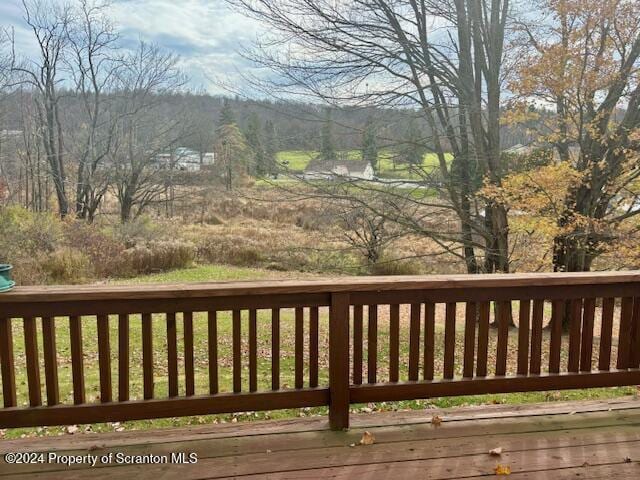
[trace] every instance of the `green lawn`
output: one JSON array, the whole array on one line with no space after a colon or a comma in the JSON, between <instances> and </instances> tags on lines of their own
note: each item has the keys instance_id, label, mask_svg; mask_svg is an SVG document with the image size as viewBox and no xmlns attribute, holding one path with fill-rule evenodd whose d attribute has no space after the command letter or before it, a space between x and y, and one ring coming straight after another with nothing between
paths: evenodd
<instances>
[{"instance_id":1,"label":"green lawn","mask_svg":"<svg viewBox=\"0 0 640 480\"><path fill-rule=\"evenodd\" d=\"M379 155L379 176L385 178L420 179L420 174L406 164L400 163L394 163L394 153L389 150L382 150ZM277 161L291 171L297 173L303 172L312 159L318 156L319 152L313 151L290 150L288 151L280 151L277 155ZM438 166L438 159L436 154L432 153L425 153L422 168L428 171ZM362 159L360 150L350 150L345 152L347 160L358 160ZM447 161L450 162L452 158L451 154L447 154Z\"/></svg>"},{"instance_id":2,"label":"green lawn","mask_svg":"<svg viewBox=\"0 0 640 480\"><path fill-rule=\"evenodd\" d=\"M564 400L606 398L632 394L636 388L598 389L558 392L470 396L377 404L373 406L352 406L353 411L360 411L364 407L380 410L405 409L417 409L488 403L520 403ZM93 425L91 431L105 431L180 426L203 423L241 421L299 416L326 415L327 408L308 409L164 419ZM139 283L253 279L292 276L283 273L264 270L211 265L137 278L131 281L117 283ZM83 334L87 401L99 401L99 380L97 360L97 338L95 317L83 317ZM56 321L61 402L72 403L71 362L68 320L59 317ZM293 311L284 308L281 314L281 387L285 388L293 386L294 368L294 324ZM207 327L206 313L194 313L196 393L204 393L208 390ZM230 312L219 312L218 319L219 374L221 391L231 391L231 333L232 335ZM139 315L131 315L130 320L130 390L132 399L142 399L142 372L141 321ZM154 317L155 379L156 397L167 396L167 358L165 317L161 314ZM270 389L271 362L270 353L271 338L270 311L258 311L259 390ZM27 405L27 384L22 321L13 321L13 329L19 406ZM385 306L380 309L378 353L378 378L384 380L388 375L388 319ZM320 386L328 384L328 314L325 308L320 311ZM400 352L401 379L407 379L408 339L408 312L403 308L401 318ZM3 433L8 439L25 435L54 435L64 431L63 426L34 429L14 429ZM113 396L117 399L117 318L111 317L112 370L114 391ZM435 370L442 373L444 333L440 320L436 326ZM247 314L243 311L243 389L248 390L248 373ZM180 392L184 395L184 379L182 316L178 313ZM516 332L512 331L509 340L509 372L514 374L516 361ZM455 352L463 351L463 322L458 321ZM495 352L496 332L492 330L489 351ZM461 356L456 352L456 375L461 375ZM563 360L565 366L568 339L564 339ZM544 346L548 348L548 333L545 333ZM366 331L365 327L365 362L366 366ZM39 352L42 357L41 334ZM439 309L438 318L443 314Z\"/></svg>"}]
</instances>

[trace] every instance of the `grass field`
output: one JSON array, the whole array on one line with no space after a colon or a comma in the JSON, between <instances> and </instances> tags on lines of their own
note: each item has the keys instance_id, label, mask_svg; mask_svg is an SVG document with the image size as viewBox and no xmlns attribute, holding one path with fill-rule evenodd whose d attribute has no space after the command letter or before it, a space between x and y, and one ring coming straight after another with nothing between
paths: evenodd
<instances>
[{"instance_id":1,"label":"grass field","mask_svg":"<svg viewBox=\"0 0 640 480\"><path fill-rule=\"evenodd\" d=\"M394 153L388 150L382 150L379 155L379 176L385 178L419 179L420 175L416 171L411 169L408 165L401 163L394 164ZM277 155L277 161L291 171L297 173L303 172L311 160L316 157L319 153L315 151L289 150L291 151L280 151ZM428 170L438 166L438 162L437 155L433 153L428 153L424 155L422 167ZM361 153L359 150L351 150L343 152L348 160L361 160ZM452 159L451 155L448 155L448 162Z\"/></svg>"},{"instance_id":2,"label":"grass field","mask_svg":"<svg viewBox=\"0 0 640 480\"><path fill-rule=\"evenodd\" d=\"M364 406L352 406L354 411L405 409L418 409L487 403L519 403L564 400L606 398L632 394L636 388L612 388L557 392L471 396L390 403ZM207 423L230 422L299 416L326 415L326 408L307 409L177 418L80 426L80 431L106 431L151 428ZM283 277L282 272L221 266L203 266L195 268L137 278L132 283L229 280ZM99 401L99 380L97 356L97 338L95 317L84 317L83 334L87 401ZM62 403L72 403L71 372L71 359L68 320L59 317L56 321L59 368L60 396ZM294 369L294 325L293 310L283 310L281 316L281 385L283 389L293 385ZM207 323L204 313L194 313L196 394L206 392L208 388L207 337ZM132 399L142 399L141 317L133 314L130 318L130 390ZM157 397L165 397L167 393L167 354L164 315L154 315L155 386ZM221 391L231 391L231 333L231 320L229 312L219 312L218 317L219 347L219 374ZM270 350L270 312L258 311L259 390L270 390L271 361ZM19 406L27 405L27 384L22 321L13 321L13 329ZM379 323L378 378L385 379L388 374L388 308L380 307ZM320 309L320 386L328 384L328 311ZM404 305L401 311L400 355L401 379L407 377L408 341L408 309ZM32 429L16 429L0 433L0 437L13 438L21 436L55 435L67 431L61 427ZM435 366L437 372L442 372L443 360L444 329L442 324L443 310L437 310ZM181 314L178 314L180 393L184 394L184 371ZM510 333L508 371L514 374L516 362L516 331ZM113 397L117 399L117 349L112 347ZM243 322L243 360L248 362L247 317L244 311ZM456 353L463 350L463 321L458 320ZM111 345L117 346L117 322L115 316L110 321ZM543 342L543 366L548 358L548 332ZM491 331L489 352L495 352L496 332ZM563 345L563 365L566 369L567 338ZM456 375L461 375L461 360L457 354ZM248 379L244 372L243 389L248 390ZM463 310L457 317L463 319ZM42 343L38 349L42 356Z\"/></svg>"}]
</instances>

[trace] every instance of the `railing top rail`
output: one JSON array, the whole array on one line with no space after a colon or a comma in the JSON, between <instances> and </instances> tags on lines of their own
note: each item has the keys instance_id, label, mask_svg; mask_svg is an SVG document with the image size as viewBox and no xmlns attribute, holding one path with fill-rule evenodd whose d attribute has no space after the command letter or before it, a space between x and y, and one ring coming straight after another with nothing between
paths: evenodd
<instances>
[{"instance_id":1,"label":"railing top rail","mask_svg":"<svg viewBox=\"0 0 640 480\"><path fill-rule=\"evenodd\" d=\"M362 292L420 290L522 287L544 287L640 283L640 271L625 271L621 272L557 273L484 274L478 275L391 276L347 277L328 278L309 280L279 280L239 281L173 284L126 285L41 286L30 286L18 287L11 291L0 295L0 305L13 303L120 300L223 297L292 294L322 294L342 292Z\"/></svg>"}]
</instances>

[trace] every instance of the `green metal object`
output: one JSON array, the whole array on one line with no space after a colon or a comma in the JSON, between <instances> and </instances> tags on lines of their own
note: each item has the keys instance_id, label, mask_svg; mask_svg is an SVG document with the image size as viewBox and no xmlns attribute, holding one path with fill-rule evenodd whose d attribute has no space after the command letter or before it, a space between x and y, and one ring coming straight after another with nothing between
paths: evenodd
<instances>
[{"instance_id":1,"label":"green metal object","mask_svg":"<svg viewBox=\"0 0 640 480\"><path fill-rule=\"evenodd\" d=\"M15 286L15 282L12 280L11 275L12 265L6 264L0 264L0 293L5 292L11 290Z\"/></svg>"}]
</instances>

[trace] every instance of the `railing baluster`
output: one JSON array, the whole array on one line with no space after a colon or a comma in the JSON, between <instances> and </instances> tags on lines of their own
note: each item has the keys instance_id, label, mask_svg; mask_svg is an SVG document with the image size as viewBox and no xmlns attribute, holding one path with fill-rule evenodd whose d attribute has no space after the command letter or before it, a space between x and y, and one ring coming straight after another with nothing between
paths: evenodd
<instances>
[{"instance_id":1,"label":"railing baluster","mask_svg":"<svg viewBox=\"0 0 640 480\"><path fill-rule=\"evenodd\" d=\"M398 382L399 378L399 333L400 311L400 305L396 304L392 304L390 307L390 324L389 347L389 382Z\"/></svg>"},{"instance_id":2,"label":"railing baluster","mask_svg":"<svg viewBox=\"0 0 640 480\"><path fill-rule=\"evenodd\" d=\"M519 305L518 341L518 360L517 373L520 375L527 375L529 362L529 343L530 321L530 310L531 304L530 300L520 300Z\"/></svg>"},{"instance_id":3,"label":"railing baluster","mask_svg":"<svg viewBox=\"0 0 640 480\"><path fill-rule=\"evenodd\" d=\"M590 372L592 369L593 335L595 311L595 298L586 298L584 301L584 311L581 344L580 371L584 372Z\"/></svg>"},{"instance_id":4,"label":"railing baluster","mask_svg":"<svg viewBox=\"0 0 640 480\"><path fill-rule=\"evenodd\" d=\"M467 378L473 377L474 368L475 346L475 335L476 313L476 303L467 301L465 309L465 322L464 347L463 376Z\"/></svg>"},{"instance_id":5,"label":"railing baluster","mask_svg":"<svg viewBox=\"0 0 640 480\"><path fill-rule=\"evenodd\" d=\"M295 309L295 380L294 378L295 388L303 388L304 380L304 310L301 306Z\"/></svg>"},{"instance_id":6,"label":"railing baluster","mask_svg":"<svg viewBox=\"0 0 640 480\"><path fill-rule=\"evenodd\" d=\"M314 388L318 386L319 351L319 312L318 307L311 307L310 310L309 344L309 386Z\"/></svg>"},{"instance_id":7,"label":"railing baluster","mask_svg":"<svg viewBox=\"0 0 640 480\"><path fill-rule=\"evenodd\" d=\"M490 303L485 301L479 304L478 344L476 375L479 377L483 377L487 376L488 352L489 327L490 319Z\"/></svg>"},{"instance_id":8,"label":"railing baluster","mask_svg":"<svg viewBox=\"0 0 640 480\"><path fill-rule=\"evenodd\" d=\"M353 382L356 386L362 384L363 374L363 305L355 305L353 308L354 326L353 341Z\"/></svg>"},{"instance_id":9,"label":"railing baluster","mask_svg":"<svg viewBox=\"0 0 640 480\"><path fill-rule=\"evenodd\" d=\"M257 313L255 309L251 309L249 312L249 391L253 392L257 391L257 375L258 371L257 364Z\"/></svg>"},{"instance_id":10,"label":"railing baluster","mask_svg":"<svg viewBox=\"0 0 640 480\"><path fill-rule=\"evenodd\" d=\"M533 303L533 312L531 334L531 344L530 373L538 376L541 372L542 350L542 338L544 314L544 300L540 299L536 299Z\"/></svg>"},{"instance_id":11,"label":"railing baluster","mask_svg":"<svg viewBox=\"0 0 640 480\"><path fill-rule=\"evenodd\" d=\"M378 309L378 305L369 305L368 310L368 339L367 337L368 345L367 351L368 375L368 383L372 384L377 382L377 331Z\"/></svg>"},{"instance_id":12,"label":"railing baluster","mask_svg":"<svg viewBox=\"0 0 640 480\"><path fill-rule=\"evenodd\" d=\"M72 316L69 318L70 334L70 340L72 364L72 376L73 388L74 404L83 404L86 400L85 393L84 370L83 345L82 336L82 318L78 316Z\"/></svg>"},{"instance_id":13,"label":"railing baluster","mask_svg":"<svg viewBox=\"0 0 640 480\"><path fill-rule=\"evenodd\" d=\"M37 337L37 331L36 322L34 317L25 317L23 320L25 347L25 351L29 397L29 405L33 407L42 406L40 374Z\"/></svg>"},{"instance_id":14,"label":"railing baluster","mask_svg":"<svg viewBox=\"0 0 640 480\"><path fill-rule=\"evenodd\" d=\"M120 314L118 320L118 397L119 401L125 401L129 400L129 372L130 368L129 357L129 316L126 314Z\"/></svg>"},{"instance_id":15,"label":"railing baluster","mask_svg":"<svg viewBox=\"0 0 640 480\"><path fill-rule=\"evenodd\" d=\"M632 319L632 331L630 341L630 353L629 368L640 368L640 297L634 297L634 303Z\"/></svg>"},{"instance_id":16,"label":"railing baluster","mask_svg":"<svg viewBox=\"0 0 640 480\"><path fill-rule=\"evenodd\" d=\"M570 324L569 341L568 364L568 371L574 373L579 372L581 338L582 310L582 299L573 299L570 303Z\"/></svg>"},{"instance_id":17,"label":"railing baluster","mask_svg":"<svg viewBox=\"0 0 640 480\"><path fill-rule=\"evenodd\" d=\"M510 301L502 301L496 302L497 312L498 331L497 348L496 365L495 376L502 376L506 375L506 371L508 348L508 336L509 332L510 316L512 312Z\"/></svg>"},{"instance_id":18,"label":"railing baluster","mask_svg":"<svg viewBox=\"0 0 640 480\"><path fill-rule=\"evenodd\" d=\"M444 363L444 379L452 379L454 376L455 348L456 312L456 302L449 302L446 304L445 319L445 330Z\"/></svg>"},{"instance_id":19,"label":"railing baluster","mask_svg":"<svg viewBox=\"0 0 640 480\"><path fill-rule=\"evenodd\" d=\"M611 362L612 331L615 302L615 298L604 298L602 302L601 332L600 335L599 360L599 370L604 371L610 371Z\"/></svg>"},{"instance_id":20,"label":"railing baluster","mask_svg":"<svg viewBox=\"0 0 640 480\"><path fill-rule=\"evenodd\" d=\"M185 368L185 392L186 396L191 396L195 394L195 381L194 358L194 342L193 319L193 313L189 311L183 313L184 356Z\"/></svg>"},{"instance_id":21,"label":"railing baluster","mask_svg":"<svg viewBox=\"0 0 640 480\"><path fill-rule=\"evenodd\" d=\"M625 297L621 299L620 321L620 325L618 337L618 346L617 369L625 369L629 368L629 363L631 332L633 305L633 297Z\"/></svg>"},{"instance_id":22,"label":"railing baluster","mask_svg":"<svg viewBox=\"0 0 640 480\"><path fill-rule=\"evenodd\" d=\"M218 366L218 346L217 323L217 311L207 311L208 323L208 362L209 384L209 393L213 395L219 393Z\"/></svg>"},{"instance_id":23,"label":"railing baluster","mask_svg":"<svg viewBox=\"0 0 640 480\"><path fill-rule=\"evenodd\" d=\"M143 399L152 399L154 396L154 375L153 340L153 329L152 316L149 312L142 314L142 342L143 364Z\"/></svg>"},{"instance_id":24,"label":"railing baluster","mask_svg":"<svg viewBox=\"0 0 640 480\"><path fill-rule=\"evenodd\" d=\"M43 347L47 400L47 405L51 406L59 404L59 390L58 381L57 358L56 347L55 324L55 318L51 317L42 317Z\"/></svg>"},{"instance_id":25,"label":"railing baluster","mask_svg":"<svg viewBox=\"0 0 640 480\"><path fill-rule=\"evenodd\" d=\"M549 373L560 373L560 362L562 338L562 319L565 307L565 301L561 300L555 300L552 304L551 329L550 340L549 365Z\"/></svg>"},{"instance_id":26,"label":"railing baluster","mask_svg":"<svg viewBox=\"0 0 640 480\"><path fill-rule=\"evenodd\" d=\"M168 393L169 397L177 397L179 392L178 379L178 369L177 346L177 335L176 312L168 312L166 315L167 350L168 387Z\"/></svg>"},{"instance_id":27,"label":"railing baluster","mask_svg":"<svg viewBox=\"0 0 640 480\"><path fill-rule=\"evenodd\" d=\"M13 407L17 406L17 399L15 377L15 371L13 345L12 322L10 318L0 318L0 363L2 376L3 398L5 407Z\"/></svg>"},{"instance_id":28,"label":"railing baluster","mask_svg":"<svg viewBox=\"0 0 640 480\"><path fill-rule=\"evenodd\" d=\"M424 354L423 376L424 380L433 380L434 376L434 353L435 331L435 304L432 302L426 302L425 305L424 330L424 349L423 356Z\"/></svg>"},{"instance_id":29,"label":"railing baluster","mask_svg":"<svg viewBox=\"0 0 640 480\"><path fill-rule=\"evenodd\" d=\"M232 317L232 323L233 337L232 341L233 345L233 392L238 393L242 391L242 364L241 331L242 327L241 320L241 310L233 310Z\"/></svg>"},{"instance_id":30,"label":"railing baluster","mask_svg":"<svg viewBox=\"0 0 640 480\"><path fill-rule=\"evenodd\" d=\"M100 401L103 403L112 402L111 364L110 337L109 324L109 317L106 315L97 315L98 356L100 385Z\"/></svg>"},{"instance_id":31,"label":"railing baluster","mask_svg":"<svg viewBox=\"0 0 640 480\"><path fill-rule=\"evenodd\" d=\"M415 304L411 304L410 318L409 356L408 375L409 381L418 381L420 348L420 322L421 304Z\"/></svg>"},{"instance_id":32,"label":"railing baluster","mask_svg":"<svg viewBox=\"0 0 640 480\"><path fill-rule=\"evenodd\" d=\"M272 378L272 390L280 390L280 310L276 308L277 309L272 309Z\"/></svg>"}]
</instances>

